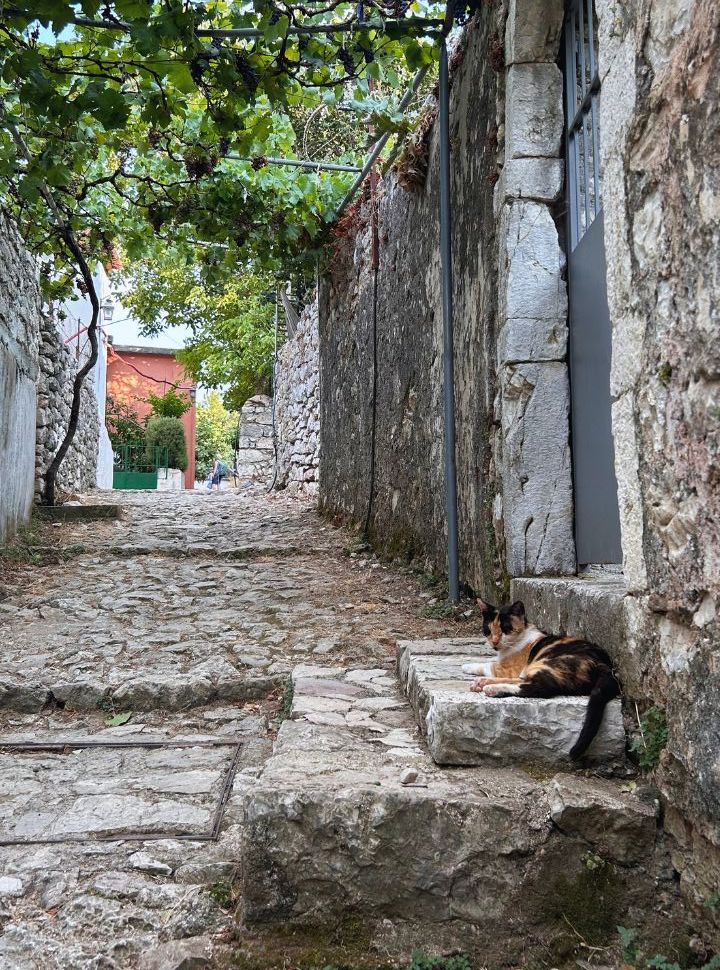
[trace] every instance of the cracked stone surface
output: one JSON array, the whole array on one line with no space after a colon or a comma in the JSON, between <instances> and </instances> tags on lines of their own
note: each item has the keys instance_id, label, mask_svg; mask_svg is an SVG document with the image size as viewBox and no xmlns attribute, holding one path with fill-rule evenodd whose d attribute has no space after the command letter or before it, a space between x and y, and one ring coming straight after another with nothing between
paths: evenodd
<instances>
[{"instance_id":1,"label":"cracked stone surface","mask_svg":"<svg viewBox=\"0 0 720 970\"><path fill-rule=\"evenodd\" d=\"M294 669L298 696L312 698L306 724L381 735L376 748L397 764L420 757L421 742L408 727L407 705L393 691L391 661L397 636L438 636L457 625L422 616L432 596L414 578L349 547L352 537L320 520L310 502L253 489L240 493L102 493L83 497L82 502L121 501L123 520L43 526L42 547L55 565L24 565L0 559L0 624L4 644L0 661L0 967L6 970L174 970L190 966L222 967L232 958L244 800L273 749L280 695ZM238 743L242 751L217 842L201 840L214 819L231 755ZM62 744L60 751L19 750L11 745ZM142 742L187 742L187 747L142 748ZM130 712L128 723L109 727L108 718ZM87 742L126 742L124 747L81 746ZM327 673L335 668L344 675L339 687ZM202 746L207 741L227 741L227 747ZM478 627L473 617L461 629Z\"/></svg>"},{"instance_id":2,"label":"cracked stone surface","mask_svg":"<svg viewBox=\"0 0 720 970\"><path fill-rule=\"evenodd\" d=\"M618 875L618 893L640 903L636 888L652 866L656 835L656 809L626 791L618 781L509 767L442 768L432 760L404 696L385 668L362 670L313 664L295 669L291 717L282 724L272 755L240 797L242 915L248 926L321 926L350 912L370 926L368 946L393 950L392 933L402 926L404 946L460 945L485 966L531 966L533 941L542 923L542 904L564 880L582 879L588 852L598 852L628 868ZM468 644L447 639L435 644L441 663L448 659L447 650Z\"/></svg>"},{"instance_id":3,"label":"cracked stone surface","mask_svg":"<svg viewBox=\"0 0 720 970\"><path fill-rule=\"evenodd\" d=\"M398 641L397 669L421 730L426 735L431 756L440 765L524 764L567 769L573 767L568 754L582 727L588 702L586 697L564 696L546 699L511 697L492 698L469 690L475 677L462 671L463 665L488 655L487 645L466 640L444 640L437 641ZM625 764L625 736L620 699L615 699L606 706L602 723L582 762L622 772Z\"/></svg>"}]
</instances>

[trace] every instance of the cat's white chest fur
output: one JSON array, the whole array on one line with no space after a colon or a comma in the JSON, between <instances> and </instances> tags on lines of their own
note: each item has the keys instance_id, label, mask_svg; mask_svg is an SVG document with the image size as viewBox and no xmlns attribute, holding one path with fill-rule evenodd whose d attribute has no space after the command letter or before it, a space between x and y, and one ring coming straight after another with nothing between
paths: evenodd
<instances>
[{"instance_id":1,"label":"cat's white chest fur","mask_svg":"<svg viewBox=\"0 0 720 970\"><path fill-rule=\"evenodd\" d=\"M463 664L462 671L467 674L477 676L492 676L492 669L494 665L494 661L487 661L483 662L474 662Z\"/></svg>"}]
</instances>

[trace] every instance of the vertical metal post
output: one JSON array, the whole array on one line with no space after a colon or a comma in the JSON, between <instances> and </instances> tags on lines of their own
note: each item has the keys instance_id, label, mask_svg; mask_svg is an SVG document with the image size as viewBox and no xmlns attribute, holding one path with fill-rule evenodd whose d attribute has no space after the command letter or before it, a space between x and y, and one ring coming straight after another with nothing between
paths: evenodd
<instances>
[{"instance_id":1,"label":"vertical metal post","mask_svg":"<svg viewBox=\"0 0 720 970\"><path fill-rule=\"evenodd\" d=\"M450 143L449 126L449 88L448 61L446 43L443 37L440 54L439 79L440 169L440 238L442 289L444 383L443 389L447 535L448 539L448 588L449 598L453 603L459 600L458 538L455 426L453 319L452 286Z\"/></svg>"}]
</instances>

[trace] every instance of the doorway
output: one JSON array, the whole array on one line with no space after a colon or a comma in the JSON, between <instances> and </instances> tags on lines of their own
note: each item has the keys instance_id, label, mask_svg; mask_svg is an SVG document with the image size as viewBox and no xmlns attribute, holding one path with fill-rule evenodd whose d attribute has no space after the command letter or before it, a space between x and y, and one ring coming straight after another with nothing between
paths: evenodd
<instances>
[{"instance_id":1,"label":"doorway","mask_svg":"<svg viewBox=\"0 0 720 970\"><path fill-rule=\"evenodd\" d=\"M593 0L568 0L564 28L564 63L568 285L569 307L569 364L571 395L571 437L573 464L576 551L578 566L622 562L622 554L612 431L610 387L611 327L607 298L599 143L599 114L600 82L597 59L597 26Z\"/></svg>"}]
</instances>

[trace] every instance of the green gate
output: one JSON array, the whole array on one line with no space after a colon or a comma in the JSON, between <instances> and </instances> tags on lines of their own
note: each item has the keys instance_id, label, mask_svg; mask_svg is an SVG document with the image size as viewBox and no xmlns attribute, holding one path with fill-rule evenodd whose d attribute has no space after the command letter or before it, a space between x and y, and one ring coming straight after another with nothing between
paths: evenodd
<instances>
[{"instance_id":1,"label":"green gate","mask_svg":"<svg viewBox=\"0 0 720 970\"><path fill-rule=\"evenodd\" d=\"M132 444L124 444L114 451L113 489L156 489L158 469L168 467L168 448L155 447L151 452L143 441Z\"/></svg>"}]
</instances>

